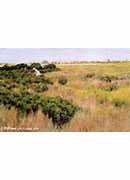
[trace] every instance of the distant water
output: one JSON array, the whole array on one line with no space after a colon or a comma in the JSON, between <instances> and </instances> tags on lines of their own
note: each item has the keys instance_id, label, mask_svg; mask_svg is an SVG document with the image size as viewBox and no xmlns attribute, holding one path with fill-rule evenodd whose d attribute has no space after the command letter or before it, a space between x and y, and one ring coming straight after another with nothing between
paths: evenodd
<instances>
[{"instance_id":1,"label":"distant water","mask_svg":"<svg viewBox=\"0 0 130 180\"><path fill-rule=\"evenodd\" d=\"M65 61L84 60L88 60L86 61L93 60L108 60L106 59L115 60L130 60L130 48L1 48L0 51L0 63L15 63L24 62L41 61L45 60L52 61Z\"/></svg>"}]
</instances>

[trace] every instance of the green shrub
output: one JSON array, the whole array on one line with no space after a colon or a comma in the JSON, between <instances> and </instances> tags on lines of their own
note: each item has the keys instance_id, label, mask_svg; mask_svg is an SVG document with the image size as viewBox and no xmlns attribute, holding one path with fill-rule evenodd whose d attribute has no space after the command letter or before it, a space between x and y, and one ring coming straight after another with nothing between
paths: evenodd
<instances>
[{"instance_id":1,"label":"green shrub","mask_svg":"<svg viewBox=\"0 0 130 180\"><path fill-rule=\"evenodd\" d=\"M92 78L95 76L95 73L88 73L87 75L86 73L85 79Z\"/></svg>"},{"instance_id":2,"label":"green shrub","mask_svg":"<svg viewBox=\"0 0 130 180\"><path fill-rule=\"evenodd\" d=\"M18 119L17 119L19 122L19 117L29 116L27 115L31 112L33 112L35 116L35 113L39 110L37 109L41 108L43 113L48 116L49 119L52 119L53 125L57 127L62 127L62 125L70 121L73 116L78 109L77 107L72 104L68 101L63 99L60 97L45 97L35 94L30 94L27 92L22 92L21 94L11 93L13 92L6 90L2 90L4 91L0 91L0 105L2 105L9 109L12 107L14 107L17 111L18 115Z\"/></svg>"},{"instance_id":3,"label":"green shrub","mask_svg":"<svg viewBox=\"0 0 130 180\"><path fill-rule=\"evenodd\" d=\"M36 68L38 70L42 70L42 67L40 63L32 63L30 66L31 69Z\"/></svg>"},{"instance_id":4,"label":"green shrub","mask_svg":"<svg viewBox=\"0 0 130 180\"><path fill-rule=\"evenodd\" d=\"M112 104L116 107L121 107L129 105L128 104L128 102L125 102L127 101L122 99L116 98L115 97L112 101Z\"/></svg>"},{"instance_id":5,"label":"green shrub","mask_svg":"<svg viewBox=\"0 0 130 180\"><path fill-rule=\"evenodd\" d=\"M24 69L28 69L28 65L23 63L19 64L18 64L10 66L7 64L3 65L5 66L0 67L0 70L7 71L17 70Z\"/></svg>"},{"instance_id":6,"label":"green shrub","mask_svg":"<svg viewBox=\"0 0 130 180\"><path fill-rule=\"evenodd\" d=\"M55 64L47 64L49 65L45 65L42 70L43 73L50 72L57 70L57 68Z\"/></svg>"},{"instance_id":7,"label":"green shrub","mask_svg":"<svg viewBox=\"0 0 130 180\"><path fill-rule=\"evenodd\" d=\"M48 88L47 84L43 83L39 83L36 87L36 92L40 92L38 93L43 92L48 90Z\"/></svg>"},{"instance_id":8,"label":"green shrub","mask_svg":"<svg viewBox=\"0 0 130 180\"><path fill-rule=\"evenodd\" d=\"M118 77L117 77L113 75L101 75L103 76L99 76L99 78L101 81L110 82L113 80L118 80Z\"/></svg>"},{"instance_id":9,"label":"green shrub","mask_svg":"<svg viewBox=\"0 0 130 180\"><path fill-rule=\"evenodd\" d=\"M23 63L19 64L18 64L14 66L16 70L17 69L27 69L28 67L28 65Z\"/></svg>"},{"instance_id":10,"label":"green shrub","mask_svg":"<svg viewBox=\"0 0 130 180\"><path fill-rule=\"evenodd\" d=\"M66 78L62 77L63 78L60 78L58 82L59 82L59 84L63 85L67 84L68 80Z\"/></svg>"},{"instance_id":11,"label":"green shrub","mask_svg":"<svg viewBox=\"0 0 130 180\"><path fill-rule=\"evenodd\" d=\"M52 84L52 82L44 77L43 74L39 77L33 76L32 72L32 68L36 68L41 71L43 70L44 73L47 72L55 71L57 69L55 64L49 64L43 67L38 63L34 63L29 67L25 64L18 64L15 66L5 66L2 70L0 67L0 105L6 107L7 109L14 108L17 110L17 120L19 123L19 117L25 117L29 115L29 113L33 113L35 115L38 110L41 109L44 114L48 116L48 118L52 120L54 126L59 127L68 122L69 122L74 115L78 108L68 101L63 99L60 97L45 97L39 94L40 93L47 90L48 88L48 84ZM59 83L63 84L63 85L67 83L67 78L66 80L63 76L59 81ZM38 94L33 94L29 93L31 88L36 88L35 91Z\"/></svg>"},{"instance_id":12,"label":"green shrub","mask_svg":"<svg viewBox=\"0 0 130 180\"><path fill-rule=\"evenodd\" d=\"M44 103L42 107L42 111L47 115L48 115L49 118L51 118L54 125L55 126L60 127L64 124L70 121L72 117L73 117L75 113L78 109L77 107L72 104L68 101L63 99L60 97L48 97Z\"/></svg>"}]
</instances>

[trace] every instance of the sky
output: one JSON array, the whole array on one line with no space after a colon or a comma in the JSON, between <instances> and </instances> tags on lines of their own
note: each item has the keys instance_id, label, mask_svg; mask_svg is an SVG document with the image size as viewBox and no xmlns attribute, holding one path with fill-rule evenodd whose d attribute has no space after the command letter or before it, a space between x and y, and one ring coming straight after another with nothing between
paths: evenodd
<instances>
[{"instance_id":1,"label":"sky","mask_svg":"<svg viewBox=\"0 0 130 180\"><path fill-rule=\"evenodd\" d=\"M114 61L117 60L130 60L130 48L0 48L0 63L18 63L25 62L25 63L37 61L42 61L46 60L51 61L76 61L83 60L90 61L105 60L109 59Z\"/></svg>"}]
</instances>

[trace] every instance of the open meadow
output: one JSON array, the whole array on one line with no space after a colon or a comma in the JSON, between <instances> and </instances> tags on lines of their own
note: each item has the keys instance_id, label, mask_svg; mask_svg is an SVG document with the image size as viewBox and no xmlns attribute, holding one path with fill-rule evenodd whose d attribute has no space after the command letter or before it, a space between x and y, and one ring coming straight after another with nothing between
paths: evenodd
<instances>
[{"instance_id":1,"label":"open meadow","mask_svg":"<svg viewBox=\"0 0 130 180\"><path fill-rule=\"evenodd\" d=\"M6 66L0 68L0 131L53 131L92 132L105 132L130 131L130 62L110 63L63 64L55 65L54 64L46 65L43 67L37 63L30 65L23 64L10 66L4 65ZM41 73L37 75L37 71Z\"/></svg>"}]
</instances>

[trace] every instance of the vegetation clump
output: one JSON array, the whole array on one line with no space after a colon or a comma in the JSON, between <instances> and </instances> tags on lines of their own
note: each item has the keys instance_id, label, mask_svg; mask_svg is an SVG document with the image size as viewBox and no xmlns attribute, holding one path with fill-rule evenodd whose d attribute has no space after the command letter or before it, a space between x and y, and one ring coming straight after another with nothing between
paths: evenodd
<instances>
[{"instance_id":1,"label":"vegetation clump","mask_svg":"<svg viewBox=\"0 0 130 180\"><path fill-rule=\"evenodd\" d=\"M22 63L20 64L12 65L10 66L6 64L5 65L0 67L0 70L6 71L17 70L23 69L27 69L30 67L26 64Z\"/></svg>"},{"instance_id":2,"label":"vegetation clump","mask_svg":"<svg viewBox=\"0 0 130 180\"><path fill-rule=\"evenodd\" d=\"M43 114L44 112L46 116L47 114L49 118L51 118L54 125L54 126L62 128L61 127L62 125L70 121L72 117L73 117L75 113L78 109L79 108L75 106L68 101L63 99L60 97L48 97L45 101L42 107Z\"/></svg>"},{"instance_id":3,"label":"vegetation clump","mask_svg":"<svg viewBox=\"0 0 130 180\"><path fill-rule=\"evenodd\" d=\"M85 79L92 78L95 76L95 73L87 73L85 77Z\"/></svg>"},{"instance_id":4,"label":"vegetation clump","mask_svg":"<svg viewBox=\"0 0 130 180\"><path fill-rule=\"evenodd\" d=\"M40 84L37 84L36 88L36 92L40 93L48 90L48 88L47 84L43 83L38 83Z\"/></svg>"},{"instance_id":5,"label":"vegetation clump","mask_svg":"<svg viewBox=\"0 0 130 180\"><path fill-rule=\"evenodd\" d=\"M31 69L35 68L36 69L40 71L42 70L42 67L40 63L32 63L30 66Z\"/></svg>"},{"instance_id":6,"label":"vegetation clump","mask_svg":"<svg viewBox=\"0 0 130 180\"><path fill-rule=\"evenodd\" d=\"M102 81L108 82L112 82L114 80L118 80L118 77L113 75L101 75L103 76L99 76L99 79Z\"/></svg>"},{"instance_id":7,"label":"vegetation clump","mask_svg":"<svg viewBox=\"0 0 130 180\"><path fill-rule=\"evenodd\" d=\"M59 127L61 128L63 124L69 122L74 115L78 108L68 101L60 97L46 97L40 94L43 92L48 90L48 84L53 84L50 80L45 78L43 74L40 75L42 76L35 76L32 71L33 68L37 68L37 69L42 71L43 69L43 73L48 72L54 71L57 67L53 64L47 65L42 68L42 66L38 63L33 63L30 67L29 69L28 66L24 64L19 64L11 67L7 66L7 65L0 69L0 106L2 106L10 110L11 108L15 108L17 112L17 121L19 122L20 118L27 117L31 112L35 116L39 109L41 109L43 113L44 114L50 119L51 119L54 126ZM29 87L31 84L31 88L35 88L33 93L29 92ZM61 82L63 84L67 83L67 79L62 79Z\"/></svg>"},{"instance_id":8,"label":"vegetation clump","mask_svg":"<svg viewBox=\"0 0 130 180\"><path fill-rule=\"evenodd\" d=\"M128 104L128 103L125 99L123 100L124 99L115 98L112 100L112 104L116 107L120 107L120 108L124 106L127 106Z\"/></svg>"},{"instance_id":9,"label":"vegetation clump","mask_svg":"<svg viewBox=\"0 0 130 180\"><path fill-rule=\"evenodd\" d=\"M44 67L42 67L42 65L39 63L33 63L30 65L26 65L28 64L20 63L22 64L11 65L9 66L10 65L6 64L5 65L0 67L0 71L11 71L10 73L13 71L20 70L24 70L24 71L28 70L28 71L33 69L34 68L40 71L41 72L45 72L43 73L50 72L54 71L58 69L55 64L50 64L44 65Z\"/></svg>"},{"instance_id":10,"label":"vegetation clump","mask_svg":"<svg viewBox=\"0 0 130 180\"><path fill-rule=\"evenodd\" d=\"M42 72L47 73L45 72L50 72L58 70L57 69L57 68L55 64L48 64L44 66L42 70Z\"/></svg>"},{"instance_id":11,"label":"vegetation clump","mask_svg":"<svg viewBox=\"0 0 130 180\"><path fill-rule=\"evenodd\" d=\"M59 84L63 85L67 84L68 80L64 77L62 77L58 80Z\"/></svg>"},{"instance_id":12,"label":"vegetation clump","mask_svg":"<svg viewBox=\"0 0 130 180\"><path fill-rule=\"evenodd\" d=\"M30 66L26 64L18 64L10 66L9 65L5 65L1 67L0 68L0 87L3 88L3 87L12 90L13 92L15 87L16 88L18 92L22 87L27 88L31 87L33 91L33 86L35 87L34 90L36 89L36 92L43 92L48 90L48 85L51 84L52 86L53 82L52 81L46 78L45 79L44 73L40 73L42 74L40 76L36 76L36 75L33 70L33 68L36 68L41 71L43 70L42 65L38 63L34 63L30 65Z\"/></svg>"},{"instance_id":13,"label":"vegetation clump","mask_svg":"<svg viewBox=\"0 0 130 180\"><path fill-rule=\"evenodd\" d=\"M7 109L11 109L11 107L13 107L17 110L18 116L18 120L20 116L21 117L28 116L31 111L35 115L38 110L41 109L44 114L48 116L49 119L52 119L53 125L61 128L63 124L69 122L74 115L78 108L72 104L68 101L63 99L60 97L47 97L41 96L37 94L30 94L26 92L22 92L21 94L11 93L10 91L6 90L7 91L0 92L0 105L2 105L6 107Z\"/></svg>"}]
</instances>

